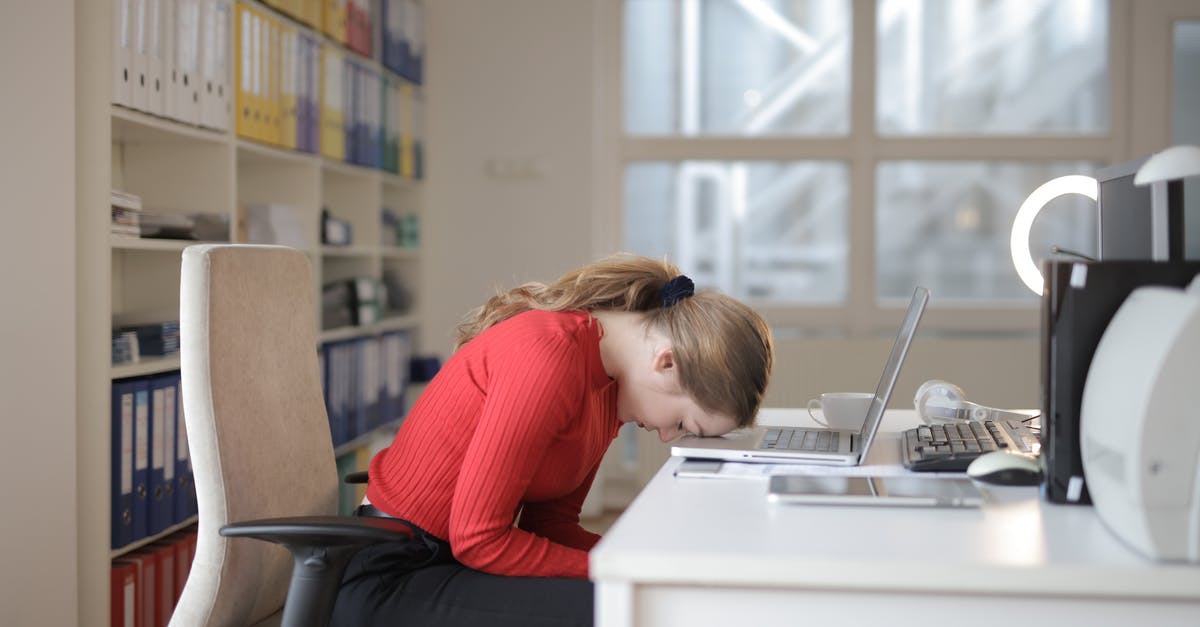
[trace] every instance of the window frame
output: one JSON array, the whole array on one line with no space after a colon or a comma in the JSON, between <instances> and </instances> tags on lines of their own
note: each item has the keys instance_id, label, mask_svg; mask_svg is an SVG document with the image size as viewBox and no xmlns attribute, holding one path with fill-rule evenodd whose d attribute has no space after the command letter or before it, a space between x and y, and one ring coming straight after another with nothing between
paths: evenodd
<instances>
[{"instance_id":1,"label":"window frame","mask_svg":"<svg viewBox=\"0 0 1200 627\"><path fill-rule=\"evenodd\" d=\"M1133 75L1135 29L1141 40L1149 40L1159 32L1134 13L1132 0L1109 0L1108 58L1110 126L1107 133L1087 135L990 136L946 135L919 137L879 136L875 123L876 0L851 0L850 133L845 136L744 138L738 137L627 136L624 131L622 90L623 0L594 0L597 35L596 72L597 206L605 209L594 213L593 244L599 254L623 248L623 177L626 164L633 161L732 160L837 160L845 162L849 178L849 267L845 301L838 305L786 305L767 302L752 302L774 327L804 333L864 336L891 332L902 316L906 302L876 301L875 252L875 224L876 172L879 162L895 160L1001 160L1034 161L1076 160L1111 164L1133 157L1135 127L1146 136L1169 135L1170 115L1151 122L1146 115L1134 116L1132 91L1164 94L1147 108L1170 106L1170 66ZM922 323L923 329L953 335L1029 334L1039 329L1039 304L939 302L935 293ZM1161 128L1150 134L1152 123Z\"/></svg>"}]
</instances>

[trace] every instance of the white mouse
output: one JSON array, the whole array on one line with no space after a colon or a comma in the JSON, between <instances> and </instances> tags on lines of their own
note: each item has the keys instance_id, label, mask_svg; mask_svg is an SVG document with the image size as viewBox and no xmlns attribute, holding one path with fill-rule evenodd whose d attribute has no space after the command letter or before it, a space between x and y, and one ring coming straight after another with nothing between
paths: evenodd
<instances>
[{"instance_id":1,"label":"white mouse","mask_svg":"<svg viewBox=\"0 0 1200 627\"><path fill-rule=\"evenodd\" d=\"M985 483L1014 486L1028 486L1040 484L1042 477L1042 473L1039 461L1036 457L1007 451L994 451L982 455L971 462L966 471L968 477Z\"/></svg>"}]
</instances>

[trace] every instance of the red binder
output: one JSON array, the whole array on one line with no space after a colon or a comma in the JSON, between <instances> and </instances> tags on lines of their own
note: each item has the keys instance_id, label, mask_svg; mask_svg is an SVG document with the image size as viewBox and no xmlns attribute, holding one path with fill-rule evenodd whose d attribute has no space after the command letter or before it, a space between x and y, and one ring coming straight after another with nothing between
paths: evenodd
<instances>
[{"instance_id":1,"label":"red binder","mask_svg":"<svg viewBox=\"0 0 1200 627\"><path fill-rule=\"evenodd\" d=\"M137 565L131 562L119 560L112 564L111 573L110 606L110 627L140 627L136 620L138 604L137 599L137 578L138 574Z\"/></svg>"},{"instance_id":2,"label":"red binder","mask_svg":"<svg viewBox=\"0 0 1200 627\"><path fill-rule=\"evenodd\" d=\"M146 550L153 556L155 563L155 579L154 622L150 624L154 627L167 627L175 606L175 549L172 543L163 542L150 544Z\"/></svg>"}]
</instances>

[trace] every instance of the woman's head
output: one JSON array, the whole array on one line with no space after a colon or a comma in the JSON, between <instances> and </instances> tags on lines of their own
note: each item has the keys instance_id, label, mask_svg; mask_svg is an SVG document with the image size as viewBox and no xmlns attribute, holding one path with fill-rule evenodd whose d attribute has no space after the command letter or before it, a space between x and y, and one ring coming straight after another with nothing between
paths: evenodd
<instances>
[{"instance_id":1,"label":"woman's head","mask_svg":"<svg viewBox=\"0 0 1200 627\"><path fill-rule=\"evenodd\" d=\"M481 331L520 312L532 309L551 311L586 310L641 312L648 329L656 330L671 341L680 385L702 408L733 417L739 426L749 426L761 405L773 365L773 347L769 327L755 311L731 297L705 289L691 294L690 281L678 278L681 272L671 263L623 253L576 269L548 285L532 282L496 296L470 314L459 327L458 346L463 345Z\"/></svg>"}]
</instances>

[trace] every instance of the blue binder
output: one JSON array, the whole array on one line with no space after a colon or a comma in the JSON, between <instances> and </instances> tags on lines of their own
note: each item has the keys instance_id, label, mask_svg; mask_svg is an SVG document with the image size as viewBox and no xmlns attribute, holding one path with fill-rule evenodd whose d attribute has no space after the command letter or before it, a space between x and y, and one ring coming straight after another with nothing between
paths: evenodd
<instances>
[{"instance_id":1,"label":"blue binder","mask_svg":"<svg viewBox=\"0 0 1200 627\"><path fill-rule=\"evenodd\" d=\"M176 374L176 408L175 425L176 441L174 458L175 488L174 498L175 522L181 522L196 514L195 503L195 493L190 458L186 426L183 409L180 380Z\"/></svg>"},{"instance_id":2,"label":"blue binder","mask_svg":"<svg viewBox=\"0 0 1200 627\"><path fill-rule=\"evenodd\" d=\"M151 493L155 495L155 501L150 504L150 533L158 533L175 524L175 476L175 430L178 425L175 418L179 375L171 374L156 376L150 380L151 435L154 439L150 455L150 467L157 480L156 485L152 486Z\"/></svg>"},{"instance_id":3,"label":"blue binder","mask_svg":"<svg viewBox=\"0 0 1200 627\"><path fill-rule=\"evenodd\" d=\"M382 168L380 139L382 110L381 101L382 77L380 73L372 68L368 68L365 78L367 83L365 90L367 102L365 106L369 113L363 128L367 165L377 169Z\"/></svg>"},{"instance_id":4,"label":"blue binder","mask_svg":"<svg viewBox=\"0 0 1200 627\"><path fill-rule=\"evenodd\" d=\"M359 338L355 344L355 353L356 377L353 383L353 389L357 403L352 437L357 437L370 431L375 426L374 414L378 410L377 399L373 397L372 371L373 365L371 361L372 350L370 344L374 338Z\"/></svg>"},{"instance_id":5,"label":"blue binder","mask_svg":"<svg viewBox=\"0 0 1200 627\"><path fill-rule=\"evenodd\" d=\"M349 340L343 344L343 366L341 376L341 385L343 389L343 407L340 419L341 437L337 444L344 444L354 437L354 426L358 403L358 395L354 386L357 376L357 354L355 340Z\"/></svg>"},{"instance_id":6,"label":"blue binder","mask_svg":"<svg viewBox=\"0 0 1200 627\"><path fill-rule=\"evenodd\" d=\"M172 525L174 512L173 480L174 476L174 399L175 389L171 375L154 377L149 380L149 390L151 399L150 418L150 492L148 533L152 535L160 533ZM168 407L168 396L171 400Z\"/></svg>"},{"instance_id":7,"label":"blue binder","mask_svg":"<svg viewBox=\"0 0 1200 627\"><path fill-rule=\"evenodd\" d=\"M389 391L394 409L394 419L400 419L405 416L407 407L406 398L406 392L411 380L410 364L412 357L412 339L408 331L397 332L396 346L394 350L392 368L394 369L393 380Z\"/></svg>"},{"instance_id":8,"label":"blue binder","mask_svg":"<svg viewBox=\"0 0 1200 627\"><path fill-rule=\"evenodd\" d=\"M394 357L397 332L388 332L380 335L378 343L379 349L378 372L380 386L379 393L379 399L378 424L384 424L390 422L396 418L396 408L392 392L394 385L395 370Z\"/></svg>"},{"instance_id":9,"label":"blue binder","mask_svg":"<svg viewBox=\"0 0 1200 627\"><path fill-rule=\"evenodd\" d=\"M326 379L325 383L327 411L332 442L335 447L347 441L346 427L345 376L345 342L330 342L325 345Z\"/></svg>"},{"instance_id":10,"label":"blue binder","mask_svg":"<svg viewBox=\"0 0 1200 627\"><path fill-rule=\"evenodd\" d=\"M348 58L344 61L343 72L343 124L344 146L344 161L357 164L358 151L356 139L357 109L356 103L357 99L356 87L357 83L357 65Z\"/></svg>"},{"instance_id":11,"label":"blue binder","mask_svg":"<svg viewBox=\"0 0 1200 627\"><path fill-rule=\"evenodd\" d=\"M111 543L113 550L133 542L134 473L133 468L134 436L134 386L125 381L117 381L112 384L111 402L112 406L112 422Z\"/></svg>"},{"instance_id":12,"label":"blue binder","mask_svg":"<svg viewBox=\"0 0 1200 627\"><path fill-rule=\"evenodd\" d=\"M133 391L134 399L133 440L134 446L133 455L134 459L133 472L133 507L132 540L136 541L148 536L150 475L150 409L149 386L144 379L128 381Z\"/></svg>"}]
</instances>

